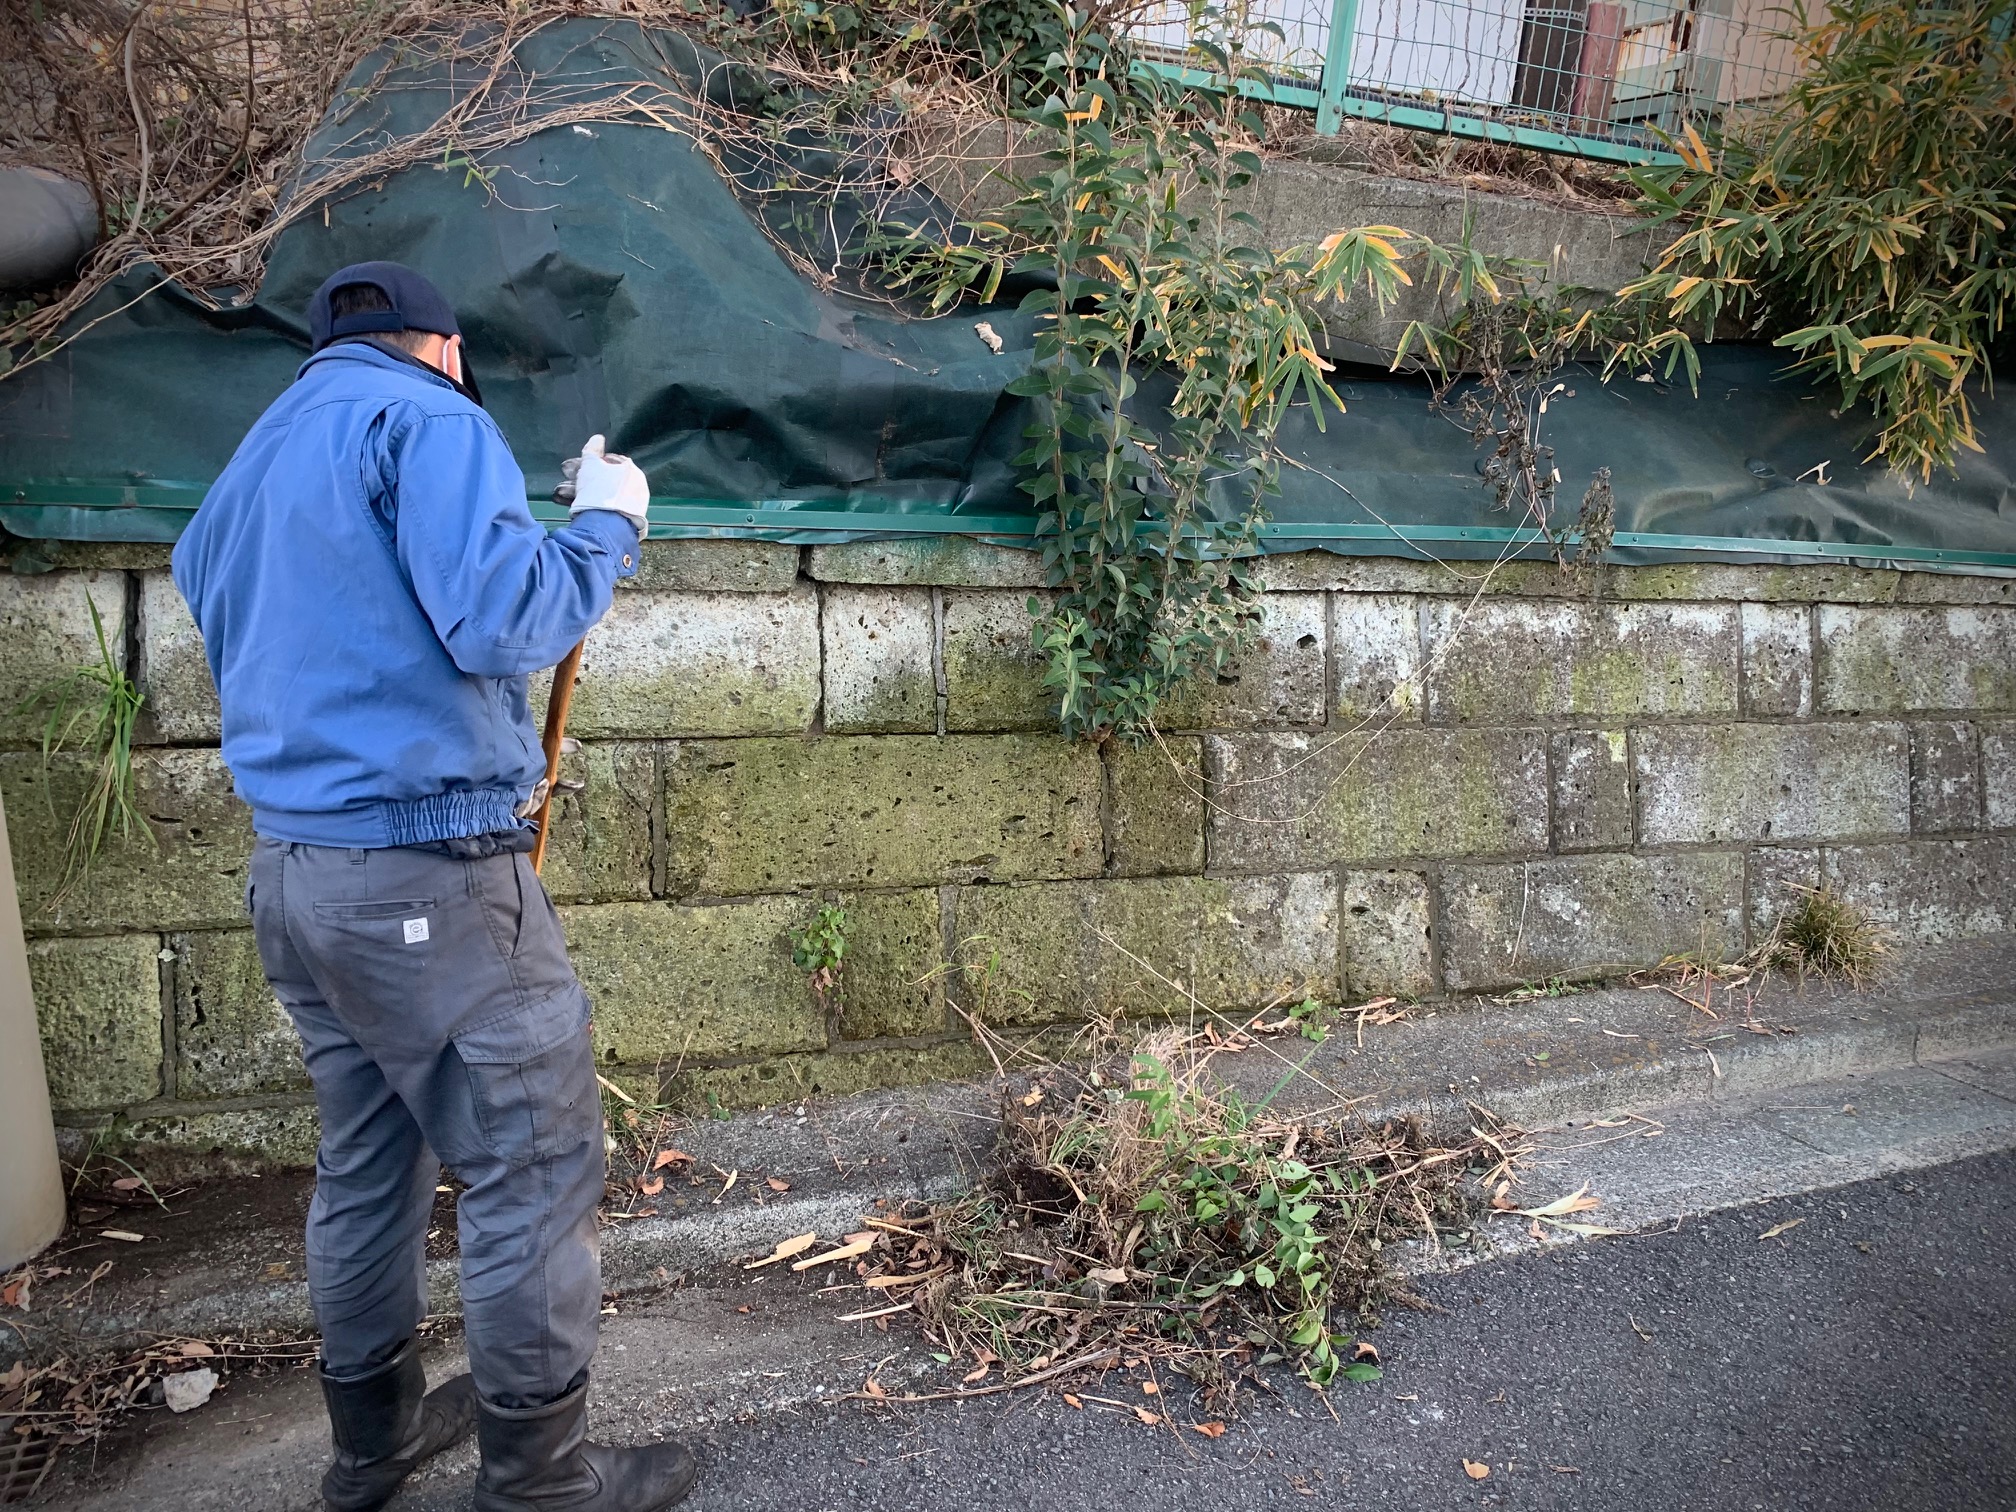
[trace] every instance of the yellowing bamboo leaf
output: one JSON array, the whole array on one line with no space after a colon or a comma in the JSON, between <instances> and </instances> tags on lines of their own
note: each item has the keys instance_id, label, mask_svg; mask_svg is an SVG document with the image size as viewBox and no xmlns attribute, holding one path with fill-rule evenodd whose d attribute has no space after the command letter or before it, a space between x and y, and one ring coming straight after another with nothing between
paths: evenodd
<instances>
[{"instance_id":1,"label":"yellowing bamboo leaf","mask_svg":"<svg viewBox=\"0 0 2016 1512\"><path fill-rule=\"evenodd\" d=\"M792 1266L793 1272L802 1272L809 1269L854 1258L867 1253L875 1244L875 1235L860 1236L837 1248L793 1262Z\"/></svg>"},{"instance_id":2,"label":"yellowing bamboo leaf","mask_svg":"<svg viewBox=\"0 0 2016 1512\"><path fill-rule=\"evenodd\" d=\"M1586 1185L1568 1195L1536 1208L1516 1210L1523 1215L1534 1218L1560 1218L1573 1213L1590 1210L1600 1206L1600 1200L1588 1194L1588 1189Z\"/></svg>"},{"instance_id":3,"label":"yellowing bamboo leaf","mask_svg":"<svg viewBox=\"0 0 2016 1512\"><path fill-rule=\"evenodd\" d=\"M1390 242L1376 235L1366 234L1364 238L1365 243L1381 253L1389 261L1397 261L1401 255Z\"/></svg>"},{"instance_id":4,"label":"yellowing bamboo leaf","mask_svg":"<svg viewBox=\"0 0 2016 1512\"><path fill-rule=\"evenodd\" d=\"M787 1260L803 1253L817 1242L817 1232L809 1232L779 1242L770 1255L745 1265L745 1269L754 1269Z\"/></svg>"},{"instance_id":5,"label":"yellowing bamboo leaf","mask_svg":"<svg viewBox=\"0 0 2016 1512\"><path fill-rule=\"evenodd\" d=\"M1894 334L1874 336L1860 339L1864 347L1874 349L1912 345L1918 338Z\"/></svg>"},{"instance_id":6,"label":"yellowing bamboo leaf","mask_svg":"<svg viewBox=\"0 0 2016 1512\"><path fill-rule=\"evenodd\" d=\"M1101 264L1117 279L1124 283L1127 279L1126 271L1111 257L1105 254L1098 254L1097 261Z\"/></svg>"},{"instance_id":7,"label":"yellowing bamboo leaf","mask_svg":"<svg viewBox=\"0 0 2016 1512\"><path fill-rule=\"evenodd\" d=\"M1669 297L1676 302L1693 288L1704 282L1703 278L1696 276L1689 276L1678 281L1672 289Z\"/></svg>"}]
</instances>

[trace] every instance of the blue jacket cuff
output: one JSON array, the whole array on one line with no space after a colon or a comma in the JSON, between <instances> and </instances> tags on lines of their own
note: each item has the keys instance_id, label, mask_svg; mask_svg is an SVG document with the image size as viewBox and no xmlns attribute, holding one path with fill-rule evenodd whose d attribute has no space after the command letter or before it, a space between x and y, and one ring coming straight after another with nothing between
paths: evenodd
<instances>
[{"instance_id":1,"label":"blue jacket cuff","mask_svg":"<svg viewBox=\"0 0 2016 1512\"><path fill-rule=\"evenodd\" d=\"M617 578L633 577L638 569L640 553L640 536L635 526L628 516L614 510L594 509L583 511L570 517L570 528L589 536L605 549L618 563Z\"/></svg>"}]
</instances>

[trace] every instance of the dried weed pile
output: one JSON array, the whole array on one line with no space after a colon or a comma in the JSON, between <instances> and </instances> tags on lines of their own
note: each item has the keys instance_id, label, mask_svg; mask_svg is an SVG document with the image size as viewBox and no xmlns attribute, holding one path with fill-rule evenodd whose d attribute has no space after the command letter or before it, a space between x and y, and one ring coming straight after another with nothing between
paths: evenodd
<instances>
[{"instance_id":1,"label":"dried weed pile","mask_svg":"<svg viewBox=\"0 0 2016 1512\"><path fill-rule=\"evenodd\" d=\"M1023 1096L1005 1097L996 1159L972 1195L934 1208L910 1207L854 1236L865 1286L886 1298L886 1311L913 1311L948 1360L974 1362L969 1387L998 1367L1002 1384L1027 1384L1123 1357L1161 1359L1225 1406L1257 1368L1286 1362L1313 1384L1377 1377L1376 1352L1351 1338L1350 1326L1376 1322L1380 1307L1413 1299L1387 1257L1395 1243L1473 1226L1483 1187L1504 1181L1522 1151L1515 1134L1481 1112L1465 1143L1438 1146L1412 1122L1366 1127L1341 1118L1287 1118L1216 1083L1209 1070L1217 1049L1208 1037L1170 1029L1153 1036L1116 1068L1077 1075L1052 1068Z\"/></svg>"}]
</instances>

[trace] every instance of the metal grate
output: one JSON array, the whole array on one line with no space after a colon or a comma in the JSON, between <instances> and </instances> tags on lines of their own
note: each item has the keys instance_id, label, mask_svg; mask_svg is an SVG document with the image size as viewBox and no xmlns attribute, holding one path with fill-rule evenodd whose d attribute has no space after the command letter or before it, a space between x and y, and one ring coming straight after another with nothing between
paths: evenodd
<instances>
[{"instance_id":1,"label":"metal grate","mask_svg":"<svg viewBox=\"0 0 2016 1512\"><path fill-rule=\"evenodd\" d=\"M40 1489L53 1467L56 1453L54 1440L37 1433L22 1434L15 1431L16 1419L0 1417L0 1504L23 1501Z\"/></svg>"},{"instance_id":2,"label":"metal grate","mask_svg":"<svg viewBox=\"0 0 2016 1512\"><path fill-rule=\"evenodd\" d=\"M1271 22L1282 35L1254 34L1247 51L1269 76L1253 93L1318 110L1318 130L1333 134L1345 116L1568 153L1639 162L1674 159L1668 142L1690 121L1696 125L1775 98L1789 85L1796 67L1795 46L1781 34L1791 23L1779 0L1248 0L1240 14L1248 26ZM1187 50L1201 11L1178 0L1164 0L1129 29L1149 66L1201 85L1211 81Z\"/></svg>"}]
</instances>

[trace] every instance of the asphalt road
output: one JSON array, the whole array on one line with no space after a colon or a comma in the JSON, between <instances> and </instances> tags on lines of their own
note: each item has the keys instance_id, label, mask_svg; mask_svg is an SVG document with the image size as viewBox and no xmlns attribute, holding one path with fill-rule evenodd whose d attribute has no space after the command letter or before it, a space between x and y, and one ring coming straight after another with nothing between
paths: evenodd
<instances>
[{"instance_id":1,"label":"asphalt road","mask_svg":"<svg viewBox=\"0 0 2016 1512\"><path fill-rule=\"evenodd\" d=\"M876 1507L918 1512L1124 1512L1201 1507L1652 1509L1984 1512L2016 1506L2016 1156L2004 1154L1691 1220L1672 1233L1581 1244L1435 1279L1424 1288L1436 1311L1393 1315L1374 1337L1386 1364L1383 1381L1333 1391L1334 1417L1304 1389L1253 1402L1221 1438L1142 1425L1132 1414L1035 1393L891 1411L850 1404L713 1432L700 1442L704 1479L689 1504L696 1512L849 1512ZM1073 1390L1146 1403L1137 1379L1118 1373ZM1163 1397L1183 1425L1202 1416L1165 1376ZM1463 1461L1490 1468L1473 1481Z\"/></svg>"}]
</instances>

